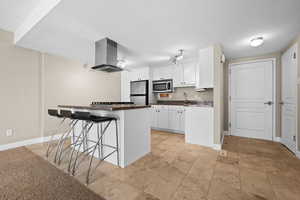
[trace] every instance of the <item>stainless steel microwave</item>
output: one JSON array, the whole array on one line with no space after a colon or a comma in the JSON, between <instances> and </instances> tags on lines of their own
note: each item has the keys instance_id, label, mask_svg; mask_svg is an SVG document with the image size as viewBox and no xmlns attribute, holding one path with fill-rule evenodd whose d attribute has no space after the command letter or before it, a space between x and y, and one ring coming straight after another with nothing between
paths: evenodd
<instances>
[{"instance_id":1,"label":"stainless steel microwave","mask_svg":"<svg viewBox=\"0 0 300 200\"><path fill-rule=\"evenodd\" d=\"M153 93L172 93L173 91L173 80L171 79L166 79L164 80L157 80L152 82L153 84L153 88L152 86Z\"/></svg>"}]
</instances>

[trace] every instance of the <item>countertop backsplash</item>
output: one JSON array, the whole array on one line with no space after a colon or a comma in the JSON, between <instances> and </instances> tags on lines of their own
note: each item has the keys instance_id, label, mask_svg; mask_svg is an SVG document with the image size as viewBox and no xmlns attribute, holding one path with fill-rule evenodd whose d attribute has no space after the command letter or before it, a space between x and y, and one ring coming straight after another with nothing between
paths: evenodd
<instances>
[{"instance_id":1,"label":"countertop backsplash","mask_svg":"<svg viewBox=\"0 0 300 200\"><path fill-rule=\"evenodd\" d=\"M169 97L160 97L159 94L156 94L156 100L184 100L201 101L213 101L213 89L208 89L204 91L199 92L195 91L195 88L191 87L186 87L184 88L175 88L174 92L169 94Z\"/></svg>"}]
</instances>

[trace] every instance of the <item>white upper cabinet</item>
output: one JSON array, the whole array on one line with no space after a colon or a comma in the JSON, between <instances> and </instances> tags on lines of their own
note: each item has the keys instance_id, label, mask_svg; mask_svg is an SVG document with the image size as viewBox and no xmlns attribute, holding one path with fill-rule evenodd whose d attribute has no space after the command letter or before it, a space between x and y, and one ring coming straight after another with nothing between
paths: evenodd
<instances>
[{"instance_id":1,"label":"white upper cabinet","mask_svg":"<svg viewBox=\"0 0 300 200\"><path fill-rule=\"evenodd\" d=\"M183 84L183 80L184 82L183 77L182 66L180 65L174 65L173 70L173 86L176 87L181 87Z\"/></svg>"},{"instance_id":2,"label":"white upper cabinet","mask_svg":"<svg viewBox=\"0 0 300 200\"><path fill-rule=\"evenodd\" d=\"M150 76L149 78L149 68L147 67L143 67L145 68L140 68L132 69L129 73L129 80L132 81L147 80L149 80Z\"/></svg>"},{"instance_id":3,"label":"white upper cabinet","mask_svg":"<svg viewBox=\"0 0 300 200\"><path fill-rule=\"evenodd\" d=\"M199 52L199 62L196 68L196 89L214 88L214 48L212 47L208 47L210 48L202 49Z\"/></svg>"},{"instance_id":4,"label":"white upper cabinet","mask_svg":"<svg viewBox=\"0 0 300 200\"><path fill-rule=\"evenodd\" d=\"M196 79L196 62L191 62L183 64L183 69L184 81L184 85L195 85Z\"/></svg>"},{"instance_id":5,"label":"white upper cabinet","mask_svg":"<svg viewBox=\"0 0 300 200\"><path fill-rule=\"evenodd\" d=\"M187 62L185 63L181 63L173 66L173 81L174 87L183 87L194 86L196 82L196 62Z\"/></svg>"},{"instance_id":6,"label":"white upper cabinet","mask_svg":"<svg viewBox=\"0 0 300 200\"><path fill-rule=\"evenodd\" d=\"M172 71L173 67L172 65L170 66L158 67L154 67L153 70L153 80L171 79L172 79Z\"/></svg>"}]
</instances>

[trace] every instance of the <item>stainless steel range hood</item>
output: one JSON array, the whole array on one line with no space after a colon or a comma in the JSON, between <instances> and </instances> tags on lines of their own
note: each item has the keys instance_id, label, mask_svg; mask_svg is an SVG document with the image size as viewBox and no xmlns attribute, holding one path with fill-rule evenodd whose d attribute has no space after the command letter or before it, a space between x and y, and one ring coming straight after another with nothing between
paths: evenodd
<instances>
[{"instance_id":1,"label":"stainless steel range hood","mask_svg":"<svg viewBox=\"0 0 300 200\"><path fill-rule=\"evenodd\" d=\"M122 71L123 69L117 66L118 61L117 56L117 48L118 44L114 41L108 38L103 38L105 39L100 40L95 43L95 65L92 69L100 71L111 72L115 72Z\"/></svg>"}]
</instances>

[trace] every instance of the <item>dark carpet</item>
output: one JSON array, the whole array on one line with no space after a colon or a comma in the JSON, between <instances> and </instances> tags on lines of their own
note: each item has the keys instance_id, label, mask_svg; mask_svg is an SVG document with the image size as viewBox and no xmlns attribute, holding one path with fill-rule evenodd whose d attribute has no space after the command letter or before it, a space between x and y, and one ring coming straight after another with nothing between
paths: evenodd
<instances>
[{"instance_id":1,"label":"dark carpet","mask_svg":"<svg viewBox=\"0 0 300 200\"><path fill-rule=\"evenodd\" d=\"M53 166L49 163L25 148L19 148L0 152L0 200L105 200L99 196L72 177L66 174Z\"/></svg>"}]
</instances>

